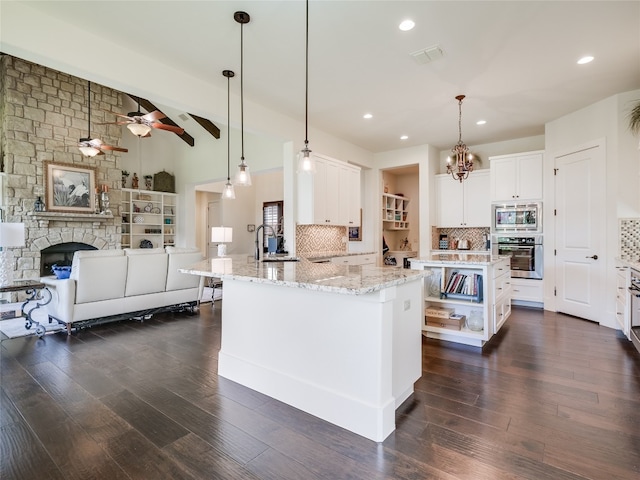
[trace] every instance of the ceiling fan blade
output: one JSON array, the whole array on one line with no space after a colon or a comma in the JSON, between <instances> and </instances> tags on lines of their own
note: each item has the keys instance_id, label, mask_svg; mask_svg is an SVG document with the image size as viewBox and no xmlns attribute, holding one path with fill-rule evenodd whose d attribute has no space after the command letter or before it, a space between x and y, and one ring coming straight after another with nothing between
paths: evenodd
<instances>
[{"instance_id":1,"label":"ceiling fan blade","mask_svg":"<svg viewBox=\"0 0 640 480\"><path fill-rule=\"evenodd\" d=\"M105 144L101 144L103 145L99 147L102 150L112 151L125 152L125 153L128 152L128 149L121 147L113 146Z\"/></svg>"},{"instance_id":2,"label":"ceiling fan blade","mask_svg":"<svg viewBox=\"0 0 640 480\"><path fill-rule=\"evenodd\" d=\"M136 123L133 121L118 121L114 122L95 122L92 124L97 125L126 125L132 123Z\"/></svg>"},{"instance_id":3,"label":"ceiling fan blade","mask_svg":"<svg viewBox=\"0 0 640 480\"><path fill-rule=\"evenodd\" d=\"M112 111L108 110L104 110L105 112L110 113L116 116L129 119L129 120L133 120L131 118L131 115L126 115ZM139 112L132 112L135 113L141 113Z\"/></svg>"},{"instance_id":4,"label":"ceiling fan blade","mask_svg":"<svg viewBox=\"0 0 640 480\"><path fill-rule=\"evenodd\" d=\"M180 135L184 133L184 129L180 127L170 125L166 125L161 123L153 123L152 122L151 127L158 129L170 131L174 133L176 133Z\"/></svg>"},{"instance_id":5,"label":"ceiling fan blade","mask_svg":"<svg viewBox=\"0 0 640 480\"><path fill-rule=\"evenodd\" d=\"M149 122L155 122L161 119L166 118L166 115L160 111L156 110L154 111L142 116L143 119Z\"/></svg>"}]
</instances>

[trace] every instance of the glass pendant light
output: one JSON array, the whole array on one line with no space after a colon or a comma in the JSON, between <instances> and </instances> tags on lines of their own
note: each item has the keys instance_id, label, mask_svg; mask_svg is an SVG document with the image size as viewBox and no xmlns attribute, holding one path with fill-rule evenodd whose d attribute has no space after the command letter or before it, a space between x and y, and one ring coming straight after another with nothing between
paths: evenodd
<instances>
[{"instance_id":1,"label":"glass pendant light","mask_svg":"<svg viewBox=\"0 0 640 480\"><path fill-rule=\"evenodd\" d=\"M251 178L249 168L245 161L244 152L244 119L243 92L243 25L250 22L250 17L248 13L240 11L234 12L234 19L241 25L241 53L240 70L241 116L241 161L235 176L235 184L239 186L252 186Z\"/></svg>"},{"instance_id":2,"label":"glass pendant light","mask_svg":"<svg viewBox=\"0 0 640 480\"><path fill-rule=\"evenodd\" d=\"M309 36L309 17L308 0L306 0L306 26L305 49L305 133L304 148L298 153L298 165L297 169L298 173L308 173L312 174L315 173L315 162L311 155L311 151L308 147L308 68Z\"/></svg>"},{"instance_id":3,"label":"glass pendant light","mask_svg":"<svg viewBox=\"0 0 640 480\"><path fill-rule=\"evenodd\" d=\"M235 193L234 188L230 180L230 112L230 78L234 77L235 73L230 70L225 70L221 73L227 78L228 88L228 111L227 134L228 139L227 152L227 183L226 183L222 193L222 198L227 199L235 199Z\"/></svg>"}]
</instances>

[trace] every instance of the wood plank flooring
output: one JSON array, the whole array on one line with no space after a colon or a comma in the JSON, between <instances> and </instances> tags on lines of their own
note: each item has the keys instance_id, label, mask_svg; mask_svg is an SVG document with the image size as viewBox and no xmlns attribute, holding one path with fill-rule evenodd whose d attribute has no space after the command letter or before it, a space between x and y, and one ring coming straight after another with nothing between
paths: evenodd
<instances>
[{"instance_id":1,"label":"wood plank flooring","mask_svg":"<svg viewBox=\"0 0 640 480\"><path fill-rule=\"evenodd\" d=\"M203 305L199 315L161 314L142 323L134 321L105 325L76 333L2 340L0 369L0 479L28 479L304 479L554 479L640 479L640 356L619 332L561 314L517 308L502 330L483 350L423 338L423 375L416 385L416 393L397 410L397 430L379 445L217 376L217 357L220 346L220 303Z\"/></svg>"}]
</instances>

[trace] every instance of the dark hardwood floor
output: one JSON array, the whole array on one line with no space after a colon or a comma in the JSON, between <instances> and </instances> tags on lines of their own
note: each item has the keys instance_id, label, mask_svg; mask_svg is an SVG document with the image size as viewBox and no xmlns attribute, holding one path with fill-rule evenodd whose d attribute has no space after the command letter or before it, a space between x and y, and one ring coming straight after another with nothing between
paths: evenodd
<instances>
[{"instance_id":1,"label":"dark hardwood floor","mask_svg":"<svg viewBox=\"0 0 640 480\"><path fill-rule=\"evenodd\" d=\"M9 479L363 479L640 479L640 356L620 333L576 318L541 311L516 308L504 328L483 350L423 339L423 375L416 385L416 394L397 410L397 430L379 445L217 376L217 356L220 345L220 303L203 305L199 315L163 314L141 323L132 321L95 327L67 337L65 333L1 341L0 478Z\"/></svg>"}]
</instances>

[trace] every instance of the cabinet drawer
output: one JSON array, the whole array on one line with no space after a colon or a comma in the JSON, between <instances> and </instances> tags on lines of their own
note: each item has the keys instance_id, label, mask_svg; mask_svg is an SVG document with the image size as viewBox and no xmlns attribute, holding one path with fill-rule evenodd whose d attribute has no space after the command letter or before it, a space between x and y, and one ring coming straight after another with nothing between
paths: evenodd
<instances>
[{"instance_id":1,"label":"cabinet drawer","mask_svg":"<svg viewBox=\"0 0 640 480\"><path fill-rule=\"evenodd\" d=\"M510 261L509 259L505 259L497 263L493 268L493 278L496 278L500 276L505 274L509 274L510 276Z\"/></svg>"},{"instance_id":2,"label":"cabinet drawer","mask_svg":"<svg viewBox=\"0 0 640 480\"><path fill-rule=\"evenodd\" d=\"M376 255L351 255L349 256L345 256L335 257L331 258L331 263L337 264L348 265L359 265L376 264Z\"/></svg>"},{"instance_id":3,"label":"cabinet drawer","mask_svg":"<svg viewBox=\"0 0 640 480\"><path fill-rule=\"evenodd\" d=\"M512 290L511 295L513 300L517 300L537 302L543 302L543 283L539 280L526 280L511 278L511 284Z\"/></svg>"},{"instance_id":4,"label":"cabinet drawer","mask_svg":"<svg viewBox=\"0 0 640 480\"><path fill-rule=\"evenodd\" d=\"M494 333L497 333L501 327L510 315L511 313L511 300L508 296L494 305L493 313L494 329Z\"/></svg>"},{"instance_id":5,"label":"cabinet drawer","mask_svg":"<svg viewBox=\"0 0 640 480\"><path fill-rule=\"evenodd\" d=\"M510 274L506 273L494 279L494 287L495 297L497 301L499 299L503 296L511 291L511 279Z\"/></svg>"}]
</instances>

